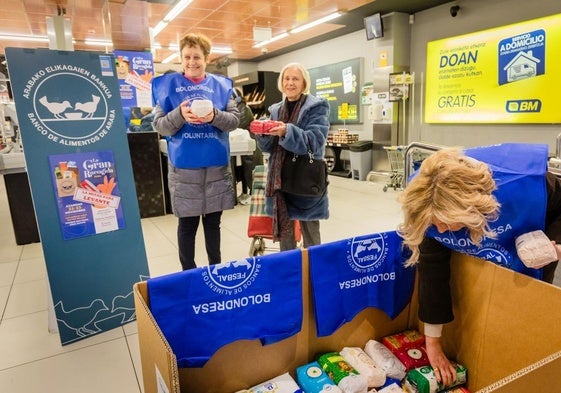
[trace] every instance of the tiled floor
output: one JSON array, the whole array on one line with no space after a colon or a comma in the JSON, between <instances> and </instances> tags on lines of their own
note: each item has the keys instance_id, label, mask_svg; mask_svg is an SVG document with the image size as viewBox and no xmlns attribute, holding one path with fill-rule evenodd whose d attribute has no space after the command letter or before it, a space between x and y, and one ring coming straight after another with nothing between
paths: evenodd
<instances>
[{"instance_id":1,"label":"tiled floor","mask_svg":"<svg viewBox=\"0 0 561 393\"><path fill-rule=\"evenodd\" d=\"M61 346L58 334L49 332L48 300L50 296L47 284L46 273L41 244L37 243L20 246L16 245L3 179L0 185L0 392L11 393L135 393L143 392L136 322L72 344ZM399 191L390 190L383 192L383 183L372 183L330 176L330 205L331 219L321 222L323 243L355 236L395 229L400 220L400 210L396 200ZM156 276L177 271L181 268L177 258L176 220L172 215L141 220L151 276ZM237 205L235 209L225 212L222 221L222 252L224 261L237 259L248 255L251 239L247 237L249 206ZM200 235L197 240L197 258L200 264L206 263L203 239Z\"/></svg>"}]
</instances>

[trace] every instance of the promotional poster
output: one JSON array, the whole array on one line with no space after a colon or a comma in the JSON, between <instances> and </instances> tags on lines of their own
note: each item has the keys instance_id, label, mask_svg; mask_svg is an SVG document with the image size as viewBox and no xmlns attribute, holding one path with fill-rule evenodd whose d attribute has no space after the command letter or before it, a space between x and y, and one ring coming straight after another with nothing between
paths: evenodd
<instances>
[{"instance_id":1,"label":"promotional poster","mask_svg":"<svg viewBox=\"0 0 561 393\"><path fill-rule=\"evenodd\" d=\"M460 36L429 42L427 46L427 52L425 108L425 122L430 123L561 123L561 114L558 109L558 100L557 93L561 88L561 60L558 55L558 43L561 38L561 14L550 16Z\"/></svg>"},{"instance_id":2,"label":"promotional poster","mask_svg":"<svg viewBox=\"0 0 561 393\"><path fill-rule=\"evenodd\" d=\"M124 228L125 224L120 201L119 182L112 152L102 152L82 153L62 155L54 155L49 157L54 186L56 190L59 217L62 231L62 235L65 240L107 232Z\"/></svg>"}]
</instances>

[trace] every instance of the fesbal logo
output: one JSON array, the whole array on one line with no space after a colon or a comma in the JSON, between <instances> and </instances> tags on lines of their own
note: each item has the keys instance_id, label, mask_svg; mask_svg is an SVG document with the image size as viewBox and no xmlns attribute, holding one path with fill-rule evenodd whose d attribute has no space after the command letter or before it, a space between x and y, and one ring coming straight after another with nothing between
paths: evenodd
<instances>
[{"instance_id":1,"label":"fesbal logo","mask_svg":"<svg viewBox=\"0 0 561 393\"><path fill-rule=\"evenodd\" d=\"M82 67L62 64L47 66L37 71L26 83L22 96L31 103L29 110L26 116L33 128L41 135L51 142L68 146L79 147L93 144L99 141L111 131L116 117L115 109L109 109L108 101L114 95L102 77Z\"/></svg>"},{"instance_id":2,"label":"fesbal logo","mask_svg":"<svg viewBox=\"0 0 561 393\"><path fill-rule=\"evenodd\" d=\"M347 261L352 269L356 271L356 272L365 273L374 271L380 268L388 253L388 239L387 234L381 233L383 234L373 234L365 236L353 238L349 240L349 248L347 252Z\"/></svg>"},{"instance_id":3,"label":"fesbal logo","mask_svg":"<svg viewBox=\"0 0 561 393\"><path fill-rule=\"evenodd\" d=\"M261 269L261 264L258 258L253 257L251 258L245 258L230 262L208 266L202 273L203 281L210 289L219 294L226 295L231 295L238 294L252 285L257 278Z\"/></svg>"},{"instance_id":4,"label":"fesbal logo","mask_svg":"<svg viewBox=\"0 0 561 393\"><path fill-rule=\"evenodd\" d=\"M507 249L499 244L493 243L489 243L478 249L472 255L478 258L486 260L494 263L498 265L510 268L512 264L509 257L510 254Z\"/></svg>"}]
</instances>

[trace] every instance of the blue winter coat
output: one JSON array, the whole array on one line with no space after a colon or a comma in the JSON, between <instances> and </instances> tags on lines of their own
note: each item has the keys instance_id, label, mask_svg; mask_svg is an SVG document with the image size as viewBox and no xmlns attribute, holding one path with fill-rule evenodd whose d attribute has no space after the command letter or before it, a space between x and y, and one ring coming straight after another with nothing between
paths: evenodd
<instances>
[{"instance_id":1,"label":"blue winter coat","mask_svg":"<svg viewBox=\"0 0 561 393\"><path fill-rule=\"evenodd\" d=\"M289 152L301 155L308 153L308 143L312 150L314 158L323 159L325 155L325 147L329 126L329 105L326 100L309 94L301 109L296 124L287 123L286 135L279 139L279 145ZM306 197L284 194L290 219L307 220L329 219L328 191L321 197ZM269 162L269 171L277 157L273 152L275 144L274 139L278 137L258 134L256 139L260 149L264 152L270 153ZM283 101L271 105L268 109L271 115L271 120L278 120ZM273 198L266 197L266 213L272 216L273 208Z\"/></svg>"}]
</instances>

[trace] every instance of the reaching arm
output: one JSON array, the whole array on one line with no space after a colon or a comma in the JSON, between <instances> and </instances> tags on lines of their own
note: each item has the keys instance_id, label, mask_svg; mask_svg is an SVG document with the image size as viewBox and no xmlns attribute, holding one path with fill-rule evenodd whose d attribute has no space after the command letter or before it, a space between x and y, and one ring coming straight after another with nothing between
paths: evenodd
<instances>
[{"instance_id":1,"label":"reaching arm","mask_svg":"<svg viewBox=\"0 0 561 393\"><path fill-rule=\"evenodd\" d=\"M445 385L449 385L456 380L457 376L455 366L449 361L442 348L440 340L443 324L454 320L449 280L450 276L450 264L451 250L433 239L425 238L420 247L420 255L418 267L419 279L419 317L425 324L425 339L427 354L431 365L435 371L436 379Z\"/></svg>"}]
</instances>

